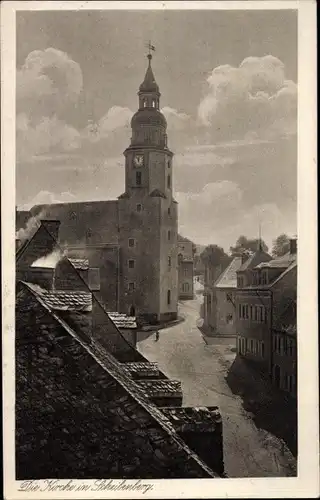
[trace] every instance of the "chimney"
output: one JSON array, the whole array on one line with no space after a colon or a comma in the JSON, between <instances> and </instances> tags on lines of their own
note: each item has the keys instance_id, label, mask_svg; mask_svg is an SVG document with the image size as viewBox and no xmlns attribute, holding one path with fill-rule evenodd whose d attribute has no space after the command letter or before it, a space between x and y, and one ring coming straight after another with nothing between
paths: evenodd
<instances>
[{"instance_id":1,"label":"chimney","mask_svg":"<svg viewBox=\"0 0 320 500\"><path fill-rule=\"evenodd\" d=\"M42 288L48 290L52 290L53 286L54 272L54 268L35 267L30 267L23 271L18 271L19 275L19 279L34 284L38 285Z\"/></svg>"},{"instance_id":2,"label":"chimney","mask_svg":"<svg viewBox=\"0 0 320 500\"><path fill-rule=\"evenodd\" d=\"M161 410L170 421L176 431L191 449L195 451L201 459L205 461L210 468L219 475L223 477L224 471L223 448L223 437L222 420L218 407L171 407L161 408Z\"/></svg>"},{"instance_id":3,"label":"chimney","mask_svg":"<svg viewBox=\"0 0 320 500\"><path fill-rule=\"evenodd\" d=\"M47 230L53 237L57 242L58 240L60 223L60 220L46 219L48 220L42 219L40 222L42 226L44 226Z\"/></svg>"},{"instance_id":4,"label":"chimney","mask_svg":"<svg viewBox=\"0 0 320 500\"><path fill-rule=\"evenodd\" d=\"M291 240L290 238L290 253L291 255L295 255L297 252L297 240L296 238L292 238Z\"/></svg>"}]
</instances>

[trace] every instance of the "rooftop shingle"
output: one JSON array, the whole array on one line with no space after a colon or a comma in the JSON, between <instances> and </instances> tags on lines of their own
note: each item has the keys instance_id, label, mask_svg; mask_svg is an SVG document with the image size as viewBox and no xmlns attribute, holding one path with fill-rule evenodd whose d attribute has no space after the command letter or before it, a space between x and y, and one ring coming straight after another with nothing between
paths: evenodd
<instances>
[{"instance_id":1,"label":"rooftop shingle","mask_svg":"<svg viewBox=\"0 0 320 500\"><path fill-rule=\"evenodd\" d=\"M28 287L32 289L36 293L37 293L48 307L53 310L70 311L92 311L92 297L91 293L82 291L49 290L45 290L38 286L27 282Z\"/></svg>"},{"instance_id":2,"label":"rooftop shingle","mask_svg":"<svg viewBox=\"0 0 320 500\"><path fill-rule=\"evenodd\" d=\"M123 369L131 376L134 378L157 378L160 373L157 363L147 362L128 362L123 365Z\"/></svg>"},{"instance_id":3,"label":"rooftop shingle","mask_svg":"<svg viewBox=\"0 0 320 500\"><path fill-rule=\"evenodd\" d=\"M85 270L89 269L89 261L88 259L70 258L68 259L77 270Z\"/></svg>"},{"instance_id":4,"label":"rooftop shingle","mask_svg":"<svg viewBox=\"0 0 320 500\"><path fill-rule=\"evenodd\" d=\"M132 316L127 316L127 315L123 313L113 312L108 312L109 317L119 329L136 329L137 327L136 318Z\"/></svg>"},{"instance_id":5,"label":"rooftop shingle","mask_svg":"<svg viewBox=\"0 0 320 500\"><path fill-rule=\"evenodd\" d=\"M181 397L182 393L181 381L171 380L145 380L138 382L139 387L145 391L146 395L151 398L155 397L159 398L164 397Z\"/></svg>"},{"instance_id":6,"label":"rooftop shingle","mask_svg":"<svg viewBox=\"0 0 320 500\"><path fill-rule=\"evenodd\" d=\"M163 408L161 409L164 414L171 422L178 432L193 431L215 431L217 424L221 423L222 419L218 407L214 406L215 407L177 407Z\"/></svg>"}]
</instances>

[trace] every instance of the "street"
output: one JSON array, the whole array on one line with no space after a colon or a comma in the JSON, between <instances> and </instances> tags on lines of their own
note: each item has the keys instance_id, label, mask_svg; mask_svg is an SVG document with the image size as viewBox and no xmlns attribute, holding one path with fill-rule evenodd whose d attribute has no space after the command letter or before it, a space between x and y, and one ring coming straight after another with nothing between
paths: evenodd
<instances>
[{"instance_id":1,"label":"street","mask_svg":"<svg viewBox=\"0 0 320 500\"><path fill-rule=\"evenodd\" d=\"M218 339L210 345L206 344L200 331L197 326L202 295L197 295L194 300L187 301L179 304L179 315L185 318L185 322L160 330L159 342L153 334L138 343L138 349L148 360L158 362L160 369L170 378L182 381L183 397L183 406L219 406L223 421L224 451L225 469L229 477L282 477L292 475L290 464L294 463L294 459L288 449L284 449L282 443L278 439L262 429L258 429L253 422L250 415L242 407L241 397L233 395L225 380L226 373L235 355L235 339Z\"/></svg>"}]
</instances>

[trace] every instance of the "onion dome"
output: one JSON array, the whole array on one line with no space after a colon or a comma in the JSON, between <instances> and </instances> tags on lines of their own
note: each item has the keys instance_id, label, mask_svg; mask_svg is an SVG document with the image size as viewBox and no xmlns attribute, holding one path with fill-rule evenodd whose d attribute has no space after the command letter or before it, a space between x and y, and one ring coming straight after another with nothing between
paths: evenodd
<instances>
[{"instance_id":1,"label":"onion dome","mask_svg":"<svg viewBox=\"0 0 320 500\"><path fill-rule=\"evenodd\" d=\"M156 109L152 108L144 108L138 110L133 116L131 122L131 127L134 129L141 125L158 126L165 128L167 127L167 122L165 116L161 112Z\"/></svg>"}]
</instances>

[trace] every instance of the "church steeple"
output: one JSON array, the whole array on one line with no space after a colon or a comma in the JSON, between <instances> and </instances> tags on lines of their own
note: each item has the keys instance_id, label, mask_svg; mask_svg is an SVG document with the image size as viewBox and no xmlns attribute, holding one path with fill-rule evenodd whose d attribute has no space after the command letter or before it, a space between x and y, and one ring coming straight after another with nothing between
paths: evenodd
<instances>
[{"instance_id":1,"label":"church steeple","mask_svg":"<svg viewBox=\"0 0 320 500\"><path fill-rule=\"evenodd\" d=\"M139 96L139 109L148 108L154 108L158 110L159 108L160 93L158 84L156 82L153 72L151 64L152 56L150 52L147 56L148 60L148 66L145 75L144 80L140 86L138 94Z\"/></svg>"},{"instance_id":2,"label":"church steeple","mask_svg":"<svg viewBox=\"0 0 320 500\"><path fill-rule=\"evenodd\" d=\"M155 147L163 149L167 149L167 133L166 135L167 124L165 116L160 111L160 95L159 87L155 79L151 64L152 57L150 50L155 50L153 46L149 42L149 52L147 56L148 64L144 79L139 88L138 94L139 98L139 108L132 118L131 123L132 133L131 146L148 147Z\"/></svg>"}]
</instances>

